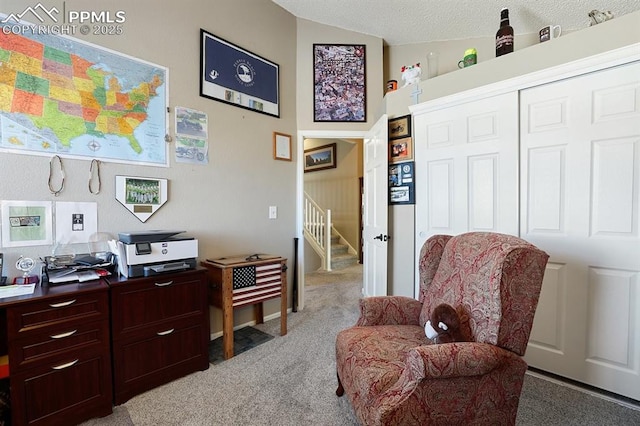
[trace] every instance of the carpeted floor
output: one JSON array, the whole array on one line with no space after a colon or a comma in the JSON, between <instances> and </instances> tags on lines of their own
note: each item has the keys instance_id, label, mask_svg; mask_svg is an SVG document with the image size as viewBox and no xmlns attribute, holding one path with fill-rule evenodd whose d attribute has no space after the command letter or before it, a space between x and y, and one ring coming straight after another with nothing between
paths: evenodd
<instances>
[{"instance_id":1,"label":"carpeted floor","mask_svg":"<svg viewBox=\"0 0 640 426\"><path fill-rule=\"evenodd\" d=\"M244 352L272 339L273 339L273 336L257 329L253 327L244 327L234 331L234 356ZM209 347L209 360L211 364L217 364L223 361L223 338L222 336L210 342Z\"/></svg>"},{"instance_id":2,"label":"carpeted floor","mask_svg":"<svg viewBox=\"0 0 640 426\"><path fill-rule=\"evenodd\" d=\"M192 374L139 395L115 408L111 416L86 422L83 426L122 425L147 426L211 426L215 425L280 426L317 425L324 426L357 426L357 420L346 397L336 398L335 359L335 336L341 330L354 324L358 315L358 300L361 294L362 280L362 267L358 265L340 271L308 274L305 287L305 309L288 315L288 335L279 336L280 319L275 319L254 327L275 337L226 361L211 365L208 370ZM580 391L527 373L525 378L516 425L521 426L600 426L607 425L625 426L640 425L640 411Z\"/></svg>"}]
</instances>

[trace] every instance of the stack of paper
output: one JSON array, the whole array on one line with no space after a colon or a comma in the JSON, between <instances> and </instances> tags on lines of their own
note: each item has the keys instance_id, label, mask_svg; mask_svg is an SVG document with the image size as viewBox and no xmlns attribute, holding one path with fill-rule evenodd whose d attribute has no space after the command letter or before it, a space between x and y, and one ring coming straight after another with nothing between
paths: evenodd
<instances>
[{"instance_id":1,"label":"stack of paper","mask_svg":"<svg viewBox=\"0 0 640 426\"><path fill-rule=\"evenodd\" d=\"M93 270L89 269L82 270L78 270L74 268L67 268L57 271L49 271L48 276L49 282L54 284L58 283L71 282L75 281L84 282L94 280L100 278L100 275Z\"/></svg>"},{"instance_id":2,"label":"stack of paper","mask_svg":"<svg viewBox=\"0 0 640 426\"><path fill-rule=\"evenodd\" d=\"M0 286L0 298L4 298L28 294L33 294L36 283L32 284L12 285L4 286Z\"/></svg>"}]
</instances>

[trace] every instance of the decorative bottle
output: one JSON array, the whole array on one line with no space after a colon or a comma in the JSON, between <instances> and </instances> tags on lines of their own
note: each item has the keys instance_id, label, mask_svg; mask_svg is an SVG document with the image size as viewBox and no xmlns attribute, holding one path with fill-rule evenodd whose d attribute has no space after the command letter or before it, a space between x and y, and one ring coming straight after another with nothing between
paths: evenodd
<instances>
[{"instance_id":1,"label":"decorative bottle","mask_svg":"<svg viewBox=\"0 0 640 426\"><path fill-rule=\"evenodd\" d=\"M514 33L512 28L509 23L509 13L508 8L503 8L501 11L501 18L500 27L496 34L496 57L509 53L513 52L514 48Z\"/></svg>"}]
</instances>

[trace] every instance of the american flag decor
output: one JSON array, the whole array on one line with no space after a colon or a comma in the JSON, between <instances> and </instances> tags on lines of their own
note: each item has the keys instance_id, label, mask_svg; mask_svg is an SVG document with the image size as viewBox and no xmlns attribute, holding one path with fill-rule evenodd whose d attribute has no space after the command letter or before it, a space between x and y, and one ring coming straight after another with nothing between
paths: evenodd
<instances>
[{"instance_id":1,"label":"american flag decor","mask_svg":"<svg viewBox=\"0 0 640 426\"><path fill-rule=\"evenodd\" d=\"M233 273L233 306L236 307L255 302L257 300L264 300L281 296L282 275L282 266L280 262L257 266L251 266L234 268Z\"/></svg>"}]
</instances>

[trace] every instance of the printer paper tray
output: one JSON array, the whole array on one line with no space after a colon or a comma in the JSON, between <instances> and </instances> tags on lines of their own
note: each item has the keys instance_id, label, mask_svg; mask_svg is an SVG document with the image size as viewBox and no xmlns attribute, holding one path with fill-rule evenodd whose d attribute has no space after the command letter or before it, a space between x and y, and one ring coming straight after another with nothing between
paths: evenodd
<instances>
[{"instance_id":1,"label":"printer paper tray","mask_svg":"<svg viewBox=\"0 0 640 426\"><path fill-rule=\"evenodd\" d=\"M175 272L185 270L194 269L197 265L196 258L191 258L189 259L184 259L167 262L161 262L152 264L134 265L128 265L128 277L136 277L160 275L164 273Z\"/></svg>"}]
</instances>

